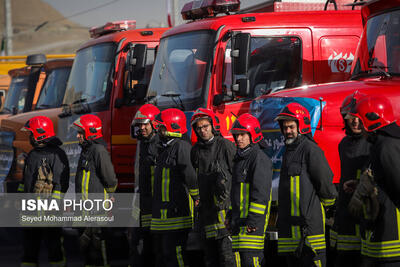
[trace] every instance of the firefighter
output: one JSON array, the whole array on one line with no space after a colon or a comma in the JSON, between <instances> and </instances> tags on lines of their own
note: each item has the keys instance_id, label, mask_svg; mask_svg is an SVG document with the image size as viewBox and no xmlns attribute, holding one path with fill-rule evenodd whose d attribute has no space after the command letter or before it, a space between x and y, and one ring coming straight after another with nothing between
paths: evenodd
<instances>
[{"instance_id":1,"label":"firefighter","mask_svg":"<svg viewBox=\"0 0 400 267\"><path fill-rule=\"evenodd\" d=\"M191 119L191 123L193 130L199 140L193 147L191 151L191 160L194 168L196 169L201 202L199 210L200 222L202 229L205 234L205 245L204 249L205 257L205 265L214 267L223 266L230 267L235 265L234 255L232 252L232 244L227 230L225 227L225 217L230 205L230 195L232 180L233 159L236 151L234 144L220 135L220 124L217 116L210 109L199 108L195 112Z\"/></svg>"},{"instance_id":2,"label":"firefighter","mask_svg":"<svg viewBox=\"0 0 400 267\"><path fill-rule=\"evenodd\" d=\"M158 108L151 104L145 104L139 109L134 118L131 125L131 137L139 140L139 155L138 159L139 165L139 179L140 207L140 230L137 236L132 236L132 240L143 239L143 249L138 261L135 257L133 260L132 266L140 265L141 266L154 266L154 256L152 252L152 238L150 234L150 228L152 212L152 198L155 166L156 158L158 154L159 144L159 137L156 133L153 123L155 118L160 112Z\"/></svg>"},{"instance_id":3,"label":"firefighter","mask_svg":"<svg viewBox=\"0 0 400 267\"><path fill-rule=\"evenodd\" d=\"M21 130L30 132L30 142L33 148L29 153L26 159L23 174L23 181L19 186L18 191L28 193L37 193L42 197L51 196L51 198L59 200L68 189L69 183L69 166L67 157L65 153L60 147L62 143L55 135L52 121L48 117L42 116L37 116L30 119ZM23 258L21 266L38 266L38 258L42 240L44 240L47 247L50 266L65 266L65 260L62 245L62 228L56 227L51 227L47 228L25 228L23 238L24 249Z\"/></svg>"},{"instance_id":4,"label":"firefighter","mask_svg":"<svg viewBox=\"0 0 400 267\"><path fill-rule=\"evenodd\" d=\"M151 226L151 230L154 235L154 243L155 255L157 255L156 266L164 266L169 267L184 266L184 251L189 232L192 228L193 224L193 211L194 205L198 206L199 200L199 193L195 171L190 161L190 155L191 145L187 137L186 118L184 113L180 109L171 108L163 111L157 115L154 122L161 141L162 147L156 161L156 165L154 177L154 184Z\"/></svg>"},{"instance_id":5,"label":"firefighter","mask_svg":"<svg viewBox=\"0 0 400 267\"><path fill-rule=\"evenodd\" d=\"M106 144L102 137L102 122L97 116L90 114L82 116L73 122L72 127L77 130L77 138L82 149L77 168L75 180L75 189L76 193L82 194L82 198L87 199L91 196L88 195L92 193L102 194L105 199L109 198L109 194L114 192L117 186L117 181L113 166L108 152L106 148ZM88 227L83 230L79 239L80 243L80 248L85 258L85 265L100 266L105 266L109 263L106 251L106 240L110 238L110 233L106 228L92 227Z\"/></svg>"},{"instance_id":6,"label":"firefighter","mask_svg":"<svg viewBox=\"0 0 400 267\"><path fill-rule=\"evenodd\" d=\"M360 266L361 256L360 252L361 246L360 226L359 219L352 216L349 212L347 207L350 201L355 186L358 182L361 172L367 163L369 158L370 150L370 144L367 140L366 135L361 122L358 117L352 116L349 113L363 94L356 92L346 97L341 105L340 110L344 123L345 136L339 144L339 153L341 165L341 172L338 198L336 204L336 213L333 228L331 231L331 246L335 248L336 252L336 256L335 267L347 267Z\"/></svg>"},{"instance_id":7,"label":"firefighter","mask_svg":"<svg viewBox=\"0 0 400 267\"><path fill-rule=\"evenodd\" d=\"M322 151L312 138L309 111L298 103L290 103L282 109L275 120L279 122L281 131L284 136L286 148L283 156L280 174L278 197L278 219L277 224L279 237L278 242L278 253L285 255L288 266L326 266L325 219L324 206L330 206L335 203L336 191L332 182L333 174Z\"/></svg>"},{"instance_id":8,"label":"firefighter","mask_svg":"<svg viewBox=\"0 0 400 267\"><path fill-rule=\"evenodd\" d=\"M386 97L368 95L360 99L357 103L354 111L349 114L356 116L362 121L364 128L368 133L368 139L372 144L371 150L370 167L373 173L368 176L373 179L372 187L363 182L362 176L353 197L358 198L360 202L369 199L376 199L378 205L365 206L365 201L361 210L364 217L363 221L366 227L366 233L362 241L361 254L365 257L365 261L362 266L400 266L400 181L399 177L400 169L400 128L396 123L391 103Z\"/></svg>"},{"instance_id":9,"label":"firefighter","mask_svg":"<svg viewBox=\"0 0 400 267\"><path fill-rule=\"evenodd\" d=\"M248 266L257 267L263 265L264 251L265 233L270 210L272 183L272 162L261 149L264 145L264 141L259 122L254 116L246 113L237 118L230 131L233 135L237 148L236 154L234 158L234 163L232 181L231 203L232 207L231 213L227 222L227 226L232 230L232 245L233 249L236 253L236 262L237 266L248 267Z\"/></svg>"}]
</instances>

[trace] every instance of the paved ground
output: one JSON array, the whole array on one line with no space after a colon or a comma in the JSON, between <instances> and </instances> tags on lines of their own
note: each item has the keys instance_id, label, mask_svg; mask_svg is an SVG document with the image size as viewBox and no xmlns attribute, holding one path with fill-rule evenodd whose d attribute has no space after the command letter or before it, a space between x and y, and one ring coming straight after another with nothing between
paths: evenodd
<instances>
[{"instance_id":1,"label":"paved ground","mask_svg":"<svg viewBox=\"0 0 400 267\"><path fill-rule=\"evenodd\" d=\"M0 265L6 267L19 267L20 265L23 250L22 243L22 228L0 228ZM64 229L64 245L67 262L67 267L82 267L83 265L82 256L78 248L78 235L76 230L70 229ZM123 266L128 266L127 253L128 253L122 231L116 228L115 234L112 241L114 245L113 248L114 254L118 259L111 260L112 267ZM48 263L46 247L42 243L40 258L40 267L51 267Z\"/></svg>"}]
</instances>

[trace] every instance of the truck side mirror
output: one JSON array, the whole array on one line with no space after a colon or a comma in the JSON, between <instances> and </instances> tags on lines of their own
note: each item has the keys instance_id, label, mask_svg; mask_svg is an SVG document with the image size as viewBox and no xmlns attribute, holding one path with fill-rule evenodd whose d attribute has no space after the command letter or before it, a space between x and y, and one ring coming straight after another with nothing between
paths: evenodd
<instances>
[{"instance_id":1,"label":"truck side mirror","mask_svg":"<svg viewBox=\"0 0 400 267\"><path fill-rule=\"evenodd\" d=\"M245 78L241 79L236 80L236 84L232 85L232 90L237 96L246 97L250 95L250 84L249 79Z\"/></svg>"},{"instance_id":2,"label":"truck side mirror","mask_svg":"<svg viewBox=\"0 0 400 267\"><path fill-rule=\"evenodd\" d=\"M146 63L147 49L147 45L143 44L136 44L133 49L133 53L131 58L129 59L129 63L132 67L132 76L133 80L139 80L143 79L145 72Z\"/></svg>"},{"instance_id":3,"label":"truck side mirror","mask_svg":"<svg viewBox=\"0 0 400 267\"><path fill-rule=\"evenodd\" d=\"M232 61L233 67L233 71L235 75L247 75L248 70L249 66L250 50L250 46L251 38L249 33L237 33L233 38L233 42L232 46L233 48L231 52Z\"/></svg>"}]
</instances>

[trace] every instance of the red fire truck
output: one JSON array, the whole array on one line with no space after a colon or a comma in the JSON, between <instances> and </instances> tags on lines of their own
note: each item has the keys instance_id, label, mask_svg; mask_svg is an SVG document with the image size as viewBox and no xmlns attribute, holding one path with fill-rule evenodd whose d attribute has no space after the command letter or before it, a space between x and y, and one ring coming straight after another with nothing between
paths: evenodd
<instances>
[{"instance_id":1,"label":"red fire truck","mask_svg":"<svg viewBox=\"0 0 400 267\"><path fill-rule=\"evenodd\" d=\"M282 142L282 138L279 132L279 127L273 120L283 106L290 102L295 101L305 105L313 115L312 121L314 137L316 141L323 150L335 175L334 182L338 184L340 176L340 165L338 151L338 144L344 136L343 121L339 111L339 107L346 96L357 90L362 93L387 96L391 101L394 108L395 116L400 117L400 37L398 30L400 23L400 0L382 0L378 1L371 1L362 8L362 17L364 25L363 35L359 43L352 68L351 81L323 85L305 86L289 90L272 93L267 96L263 96L253 101L250 111L262 120L264 134L271 144L269 153L276 163L275 169L279 170Z\"/></svg>"},{"instance_id":2,"label":"red fire truck","mask_svg":"<svg viewBox=\"0 0 400 267\"><path fill-rule=\"evenodd\" d=\"M362 29L360 11L333 11L277 12L242 14L213 17L218 13L234 12L239 9L239 1L194 1L185 5L182 11L183 18L197 20L173 28L165 33L160 42L159 52L155 64L148 91L148 100L162 109L173 107L178 107L185 111L192 111L199 107L207 107L213 109L220 118L223 136L229 136L228 131L236 117L242 113L248 112L252 99L281 90L307 84L348 80L355 51Z\"/></svg>"}]
</instances>

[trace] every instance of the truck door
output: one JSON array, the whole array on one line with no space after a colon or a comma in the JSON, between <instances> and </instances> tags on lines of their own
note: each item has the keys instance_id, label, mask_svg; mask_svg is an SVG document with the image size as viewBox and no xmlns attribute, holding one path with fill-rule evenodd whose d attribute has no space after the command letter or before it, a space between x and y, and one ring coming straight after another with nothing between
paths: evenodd
<instances>
[{"instance_id":1,"label":"truck door","mask_svg":"<svg viewBox=\"0 0 400 267\"><path fill-rule=\"evenodd\" d=\"M120 82L119 86L116 92L117 98L112 108L111 133L111 153L112 159L119 183L119 188L133 188L134 182L133 175L134 161L134 157L136 149L136 139L132 139L130 136L130 126L137 109L144 103L131 99L122 99L128 97L124 93L124 81L126 78L127 69L124 65L124 71L118 79ZM150 79L155 57L155 48L148 48L147 51L145 71L144 78L139 81L135 81L132 83L139 85L148 85ZM116 103L123 100L123 104Z\"/></svg>"},{"instance_id":2,"label":"truck door","mask_svg":"<svg viewBox=\"0 0 400 267\"><path fill-rule=\"evenodd\" d=\"M246 75L234 75L232 71L232 59L231 55L232 39L223 44L225 48L222 73L221 86L224 93L222 104L213 107L220 120L222 134L230 139L232 137L229 131L237 116L250 111L249 110L252 99L262 95L284 89L311 83L313 79L313 58L311 36L311 31L308 29L264 29L248 31L251 35L250 46L249 69ZM245 96L238 96L232 89L232 85L242 78L248 79L249 83L249 93Z\"/></svg>"}]
</instances>

